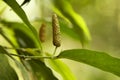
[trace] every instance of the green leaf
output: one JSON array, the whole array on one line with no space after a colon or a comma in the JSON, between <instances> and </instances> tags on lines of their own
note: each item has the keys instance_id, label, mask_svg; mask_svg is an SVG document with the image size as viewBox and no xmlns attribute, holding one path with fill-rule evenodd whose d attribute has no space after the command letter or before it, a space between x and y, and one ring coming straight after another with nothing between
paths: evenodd
<instances>
[{"instance_id":1,"label":"green leaf","mask_svg":"<svg viewBox=\"0 0 120 80\"><path fill-rule=\"evenodd\" d=\"M2 24L6 25L5 26L4 28L3 26L2 32L3 30L2 35L4 33L7 38L9 38L10 41L9 42L11 41L14 46L16 45L16 41L19 46L20 47L34 48L38 48L39 46L38 40L37 42L35 37L34 39L34 36L31 32L27 27L27 26L22 23L14 22L10 22L2 21ZM8 31L12 31L13 33L14 34L8 33ZM15 40L12 40L8 37L11 37L13 39Z\"/></svg>"},{"instance_id":2,"label":"green leaf","mask_svg":"<svg viewBox=\"0 0 120 80\"><path fill-rule=\"evenodd\" d=\"M61 75L59 78L58 76L59 80L76 80L74 76L69 68L66 64L59 60L54 60L46 59L45 61L46 65L55 71L60 75ZM62 76L62 79L61 78Z\"/></svg>"},{"instance_id":3,"label":"green leaf","mask_svg":"<svg viewBox=\"0 0 120 80\"><path fill-rule=\"evenodd\" d=\"M5 80L18 80L18 77L16 73L12 67L10 65L7 59L7 58L4 53L3 49L0 47L0 79Z\"/></svg>"},{"instance_id":4,"label":"green leaf","mask_svg":"<svg viewBox=\"0 0 120 80\"><path fill-rule=\"evenodd\" d=\"M46 67L45 63L41 62L40 60L36 60L32 59L33 60L28 61L32 68L34 73L37 77L39 80L42 80L40 79L45 80L58 80L53 74L51 70L52 69L50 69L47 67Z\"/></svg>"},{"instance_id":5,"label":"green leaf","mask_svg":"<svg viewBox=\"0 0 120 80\"><path fill-rule=\"evenodd\" d=\"M24 65L20 62L14 59L14 61L16 65L20 70L20 71L22 74L23 79L26 80L30 80L30 78L29 74Z\"/></svg>"},{"instance_id":6,"label":"green leaf","mask_svg":"<svg viewBox=\"0 0 120 80\"><path fill-rule=\"evenodd\" d=\"M73 27L79 36L80 38L80 40L83 46L91 40L90 34L87 27L85 22L82 17L75 12L72 7L67 0L52 0L54 5L55 11L59 13L57 14L60 14L61 16L61 14L69 20L73 25Z\"/></svg>"},{"instance_id":7,"label":"green leaf","mask_svg":"<svg viewBox=\"0 0 120 80\"><path fill-rule=\"evenodd\" d=\"M84 49L74 49L72 50L66 50L60 53L61 54L57 57L60 58L64 58L74 60L80 62L82 62L95 67L100 69L114 74L118 76L120 76L120 59L113 57L107 54L107 53L95 51Z\"/></svg>"},{"instance_id":8,"label":"green leaf","mask_svg":"<svg viewBox=\"0 0 120 80\"><path fill-rule=\"evenodd\" d=\"M39 47L39 43L35 40L37 39L33 37L35 36L30 32L29 28L27 31L27 28L24 24L20 23L15 22L17 23L13 22L13 24L11 21L9 28L11 28L14 32L14 34L18 44L19 44L20 47L24 47L33 48L38 48ZM24 36L23 37L23 35L24 35Z\"/></svg>"},{"instance_id":9,"label":"green leaf","mask_svg":"<svg viewBox=\"0 0 120 80\"><path fill-rule=\"evenodd\" d=\"M28 74L28 72L22 63L21 63L12 57L1 45L0 48L0 53L8 55L8 56L12 58L12 61L13 59L16 65L20 70L22 74L22 76L24 79L25 80L30 80L30 78ZM12 80L14 80L13 78ZM2 54L0 54L0 55L1 55ZM3 60L4 60L4 59L3 58ZM0 79L1 79L1 78L0 77ZM8 80L9 80L9 79L8 78ZM11 79L10 78L10 80L11 80ZM15 80L16 80L16 79L15 78Z\"/></svg>"},{"instance_id":10,"label":"green leaf","mask_svg":"<svg viewBox=\"0 0 120 80\"><path fill-rule=\"evenodd\" d=\"M41 45L39 40L38 35L35 29L30 23L24 11L23 10L16 1L17 0L4 0L4 2L10 6L14 11L22 20L27 26L29 30L30 28L30 31L34 34L34 38L36 38L36 40L37 40L40 47L41 47Z\"/></svg>"}]
</instances>

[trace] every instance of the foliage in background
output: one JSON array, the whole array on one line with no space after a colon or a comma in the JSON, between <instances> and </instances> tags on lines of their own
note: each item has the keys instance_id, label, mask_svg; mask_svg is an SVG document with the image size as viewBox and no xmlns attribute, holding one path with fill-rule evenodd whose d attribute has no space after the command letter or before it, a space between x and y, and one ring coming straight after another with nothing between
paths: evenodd
<instances>
[{"instance_id":1,"label":"foliage in background","mask_svg":"<svg viewBox=\"0 0 120 80\"><path fill-rule=\"evenodd\" d=\"M120 71L119 67L120 59L111 56L106 53L97 51L93 51L85 49L74 49L62 51L56 56L51 56L51 55L50 51L46 52L43 51L43 47L41 41L39 40L39 36L37 30L31 24L26 15L26 14L19 4L14 0L3 0L7 5L11 7L14 12L20 17L23 22L24 23L5 21L4 19L0 18L0 33L3 38L8 42L11 47L12 48L10 48L6 45L0 44L0 71L0 79L9 80L19 80L21 76L22 78L24 80L72 80L76 80L75 76L64 62L60 60L64 58L84 63L100 69L110 73L112 73L118 76L120 76ZM87 27L85 22L81 16L76 13L69 2L70 1L60 0L52 0L51 2L54 7L53 6L55 12L60 16L66 20L70 21L72 25L72 28L68 27L68 23L67 25L64 20L60 20L61 33L65 33L75 39L79 39L83 47L85 44L89 42L90 38L90 35ZM22 74L23 75L21 75L12 67L7 59L12 59ZM47 24L51 23L50 24L52 23L44 20L39 23L46 22ZM14 49L14 51L9 51L11 50L9 49ZM0 12L4 11L1 8ZM12 56L17 56L17 59L16 57Z\"/></svg>"}]
</instances>

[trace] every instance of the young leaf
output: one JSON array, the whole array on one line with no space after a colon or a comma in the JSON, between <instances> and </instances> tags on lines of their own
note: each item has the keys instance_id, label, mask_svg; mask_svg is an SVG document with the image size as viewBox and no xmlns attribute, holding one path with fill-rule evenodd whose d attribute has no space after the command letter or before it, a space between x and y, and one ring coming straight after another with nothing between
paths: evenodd
<instances>
[{"instance_id":1,"label":"young leaf","mask_svg":"<svg viewBox=\"0 0 120 80\"><path fill-rule=\"evenodd\" d=\"M87 43L88 43L88 42L91 38L90 39L90 34L87 27L85 22L84 22L83 18L74 11L72 7L67 0L52 0L54 5L55 10L60 11L58 12L62 12L60 13L65 17L72 23L74 28L80 37L80 40L83 46Z\"/></svg>"},{"instance_id":2,"label":"young leaf","mask_svg":"<svg viewBox=\"0 0 120 80\"><path fill-rule=\"evenodd\" d=\"M60 58L64 58L74 60L80 62L82 62L95 67L100 69L114 74L118 76L120 76L120 59L113 57L107 54L107 53L95 51L84 49L74 49L72 50L66 50L60 53L61 54L57 57Z\"/></svg>"},{"instance_id":3,"label":"young leaf","mask_svg":"<svg viewBox=\"0 0 120 80\"><path fill-rule=\"evenodd\" d=\"M50 60L46 59L45 61L46 65L55 71L59 74L61 75L62 79L63 80L76 80L74 76L71 71L66 64L59 60ZM61 80L61 79L60 78L60 80Z\"/></svg>"},{"instance_id":4,"label":"young leaf","mask_svg":"<svg viewBox=\"0 0 120 80\"><path fill-rule=\"evenodd\" d=\"M18 80L18 77L16 73L12 67L10 65L7 59L7 58L4 53L3 49L0 47L0 79L5 80Z\"/></svg>"},{"instance_id":5,"label":"young leaf","mask_svg":"<svg viewBox=\"0 0 120 80\"><path fill-rule=\"evenodd\" d=\"M35 29L30 23L24 11L23 10L16 1L17 0L2 0L11 7L17 15L21 18L23 22L27 25L28 29L32 30L31 31L34 35L34 36L38 42L40 47L42 46L40 45L39 41L40 43L39 38Z\"/></svg>"}]
</instances>

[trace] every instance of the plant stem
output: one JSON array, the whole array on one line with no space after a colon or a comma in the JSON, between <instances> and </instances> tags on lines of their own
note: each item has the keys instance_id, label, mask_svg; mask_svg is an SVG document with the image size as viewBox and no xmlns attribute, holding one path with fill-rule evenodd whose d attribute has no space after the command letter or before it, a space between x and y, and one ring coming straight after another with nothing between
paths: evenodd
<instances>
[{"instance_id":1,"label":"plant stem","mask_svg":"<svg viewBox=\"0 0 120 80\"><path fill-rule=\"evenodd\" d=\"M53 53L53 57L54 56L57 50L57 47L55 47L55 49Z\"/></svg>"},{"instance_id":2,"label":"plant stem","mask_svg":"<svg viewBox=\"0 0 120 80\"><path fill-rule=\"evenodd\" d=\"M3 48L8 49L13 49L18 50L27 51L29 49L36 50L36 51L41 49L37 48L12 48L10 47L2 46Z\"/></svg>"},{"instance_id":3,"label":"plant stem","mask_svg":"<svg viewBox=\"0 0 120 80\"><path fill-rule=\"evenodd\" d=\"M13 56L19 56L17 57L28 59L26 58L31 59L36 59L41 58L52 59L56 57L54 56L55 57L47 56L29 56L21 55L13 54L9 54Z\"/></svg>"}]
</instances>

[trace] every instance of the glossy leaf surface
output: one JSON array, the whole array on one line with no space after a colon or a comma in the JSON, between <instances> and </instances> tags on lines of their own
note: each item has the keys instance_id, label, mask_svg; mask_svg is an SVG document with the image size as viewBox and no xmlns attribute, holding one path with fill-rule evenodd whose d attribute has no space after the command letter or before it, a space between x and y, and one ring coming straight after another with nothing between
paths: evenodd
<instances>
[{"instance_id":1,"label":"glossy leaf surface","mask_svg":"<svg viewBox=\"0 0 120 80\"><path fill-rule=\"evenodd\" d=\"M113 57L107 54L107 53L95 51L84 49L75 49L71 50L67 50L62 52L61 53L58 57L59 58L63 58L70 59L75 61L82 62L89 65L93 66L100 69L114 74L118 76L120 76L120 59Z\"/></svg>"},{"instance_id":2,"label":"glossy leaf surface","mask_svg":"<svg viewBox=\"0 0 120 80\"><path fill-rule=\"evenodd\" d=\"M45 64L49 66L47 67L49 67L59 74L60 74L59 80L61 80L62 77L62 80L76 80L75 77L67 65L60 60L50 60L46 59L45 62L47 63Z\"/></svg>"}]
</instances>

